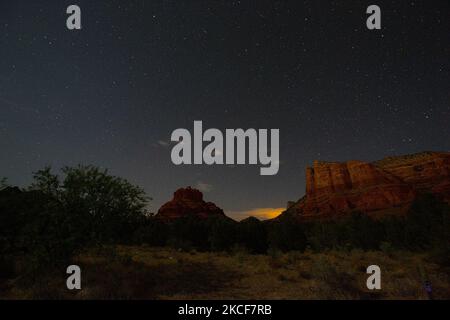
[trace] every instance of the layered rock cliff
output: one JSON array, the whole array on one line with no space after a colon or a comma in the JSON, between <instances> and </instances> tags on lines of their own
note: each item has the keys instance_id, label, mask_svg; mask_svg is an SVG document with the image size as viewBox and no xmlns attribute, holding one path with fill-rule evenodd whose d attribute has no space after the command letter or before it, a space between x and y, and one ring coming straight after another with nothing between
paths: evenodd
<instances>
[{"instance_id":1,"label":"layered rock cliff","mask_svg":"<svg viewBox=\"0 0 450 320\"><path fill-rule=\"evenodd\" d=\"M412 185L420 192L431 192L446 202L450 202L450 153L426 152L419 154L387 158L374 163L384 170L400 178L407 183Z\"/></svg>"},{"instance_id":2,"label":"layered rock cliff","mask_svg":"<svg viewBox=\"0 0 450 320\"><path fill-rule=\"evenodd\" d=\"M199 190L188 187L178 189L174 194L173 199L163 205L158 211L156 217L160 219L169 221L181 217L186 217L207 218L213 216L221 216L225 217L224 211L211 202L205 202L203 199L203 194Z\"/></svg>"},{"instance_id":3,"label":"layered rock cliff","mask_svg":"<svg viewBox=\"0 0 450 320\"><path fill-rule=\"evenodd\" d=\"M342 163L332 162L314 162L313 166L306 169L306 185L305 196L287 210L284 214L294 215L305 219L319 217L337 216L354 211L361 211L369 214L396 213L405 213L413 201L419 193L428 192L432 193L441 199L450 203L450 153L426 152L419 154L388 158L371 163L359 161L350 161Z\"/></svg>"}]
</instances>

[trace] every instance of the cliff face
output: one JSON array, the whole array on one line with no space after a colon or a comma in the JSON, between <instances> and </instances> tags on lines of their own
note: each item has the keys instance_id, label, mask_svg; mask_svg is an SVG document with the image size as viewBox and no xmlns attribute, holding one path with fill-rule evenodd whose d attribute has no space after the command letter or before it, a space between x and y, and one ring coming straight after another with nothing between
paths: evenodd
<instances>
[{"instance_id":1,"label":"cliff face","mask_svg":"<svg viewBox=\"0 0 450 320\"><path fill-rule=\"evenodd\" d=\"M431 192L433 193L445 201L450 202L450 153L425 152L420 154L392 158L388 158L375 162L375 164L384 170L399 177L404 181L412 185L420 192Z\"/></svg>"},{"instance_id":2,"label":"cliff face","mask_svg":"<svg viewBox=\"0 0 450 320\"><path fill-rule=\"evenodd\" d=\"M315 161L312 167L306 169L306 195L287 211L304 219L316 217L334 216L354 211L369 213L395 212L404 213L418 194L422 192L431 192L443 200L450 202L450 153L434 153L428 152L409 156L393 157L370 163L359 161L351 161L340 163Z\"/></svg>"},{"instance_id":3,"label":"cliff face","mask_svg":"<svg viewBox=\"0 0 450 320\"><path fill-rule=\"evenodd\" d=\"M218 207L213 203L203 201L203 194L198 190L188 187L179 189L175 192L172 200L164 204L158 211L156 217L168 221L178 218L188 216L200 218L205 218L213 216L221 216L225 217L223 210Z\"/></svg>"}]
</instances>

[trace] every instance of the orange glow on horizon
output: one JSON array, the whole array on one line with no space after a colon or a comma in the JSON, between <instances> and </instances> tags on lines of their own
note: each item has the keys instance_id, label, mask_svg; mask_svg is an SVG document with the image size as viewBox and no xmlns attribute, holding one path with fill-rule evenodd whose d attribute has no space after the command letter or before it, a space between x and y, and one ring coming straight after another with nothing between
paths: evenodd
<instances>
[{"instance_id":1,"label":"orange glow on horizon","mask_svg":"<svg viewBox=\"0 0 450 320\"><path fill-rule=\"evenodd\" d=\"M287 209L285 208L256 208L244 211L240 211L230 212L228 215L232 218L239 221L248 217L251 216L255 217L261 220L271 219L276 217L282 212Z\"/></svg>"}]
</instances>

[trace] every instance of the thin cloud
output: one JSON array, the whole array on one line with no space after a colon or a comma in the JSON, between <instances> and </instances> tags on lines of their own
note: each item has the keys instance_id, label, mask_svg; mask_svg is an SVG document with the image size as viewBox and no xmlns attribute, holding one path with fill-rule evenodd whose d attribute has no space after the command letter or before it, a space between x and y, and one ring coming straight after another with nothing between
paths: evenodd
<instances>
[{"instance_id":1,"label":"thin cloud","mask_svg":"<svg viewBox=\"0 0 450 320\"><path fill-rule=\"evenodd\" d=\"M213 186L211 184L205 183L201 181L199 181L198 183L197 181L196 188L199 190L203 192L209 192L213 190Z\"/></svg>"},{"instance_id":2,"label":"thin cloud","mask_svg":"<svg viewBox=\"0 0 450 320\"><path fill-rule=\"evenodd\" d=\"M168 147L170 145L169 142L163 140L159 140L158 139L157 144L163 147Z\"/></svg>"}]
</instances>

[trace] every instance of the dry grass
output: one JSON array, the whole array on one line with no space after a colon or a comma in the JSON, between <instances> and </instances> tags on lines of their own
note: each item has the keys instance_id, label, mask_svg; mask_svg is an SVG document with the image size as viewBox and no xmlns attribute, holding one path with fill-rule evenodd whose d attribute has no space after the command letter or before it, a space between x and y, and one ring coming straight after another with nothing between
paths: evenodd
<instances>
[{"instance_id":1,"label":"dry grass","mask_svg":"<svg viewBox=\"0 0 450 320\"><path fill-rule=\"evenodd\" d=\"M3 298L36 299L49 298L74 299L428 299L422 285L426 278L433 284L435 298L450 298L449 275L439 266L430 262L426 254L416 254L405 252L392 252L388 254L380 252L366 252L355 250L351 252L331 251L325 253L299 252L282 253L273 251L268 255L250 255L240 251L233 253L222 253L182 252L167 248L134 247L121 246L104 250L92 250L81 255L75 259L82 269L82 290L75 293L69 292L65 288L65 270L44 276L28 285L21 285L17 282L10 281L8 290L3 294ZM373 264L380 265L382 272L382 290L374 292L366 288L366 267Z\"/></svg>"}]
</instances>

